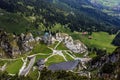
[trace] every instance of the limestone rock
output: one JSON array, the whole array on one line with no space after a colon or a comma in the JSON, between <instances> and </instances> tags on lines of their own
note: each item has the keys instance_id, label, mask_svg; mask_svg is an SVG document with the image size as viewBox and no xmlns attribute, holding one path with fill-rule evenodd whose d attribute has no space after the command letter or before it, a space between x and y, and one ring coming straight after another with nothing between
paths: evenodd
<instances>
[{"instance_id":1,"label":"limestone rock","mask_svg":"<svg viewBox=\"0 0 120 80\"><path fill-rule=\"evenodd\" d=\"M21 50L26 51L26 52L32 50L33 48L33 47L35 40L33 37L34 36L30 33L27 33L26 35L22 33L19 38L19 44L21 48Z\"/></svg>"},{"instance_id":2,"label":"limestone rock","mask_svg":"<svg viewBox=\"0 0 120 80\"><path fill-rule=\"evenodd\" d=\"M22 53L27 52L32 50L34 46L36 41L31 33L23 34L22 32L21 35L16 35L9 33L3 32L5 31L0 31L0 50L1 48L0 53L2 53L2 56L6 56L3 54L6 54L10 56L10 57L14 57Z\"/></svg>"},{"instance_id":3,"label":"limestone rock","mask_svg":"<svg viewBox=\"0 0 120 80\"><path fill-rule=\"evenodd\" d=\"M72 37L67 34L63 33L57 33L56 36L56 40L63 41L66 47L72 51L72 52L77 53L83 53L87 51L87 47L81 42L79 40L75 40L75 42L72 38Z\"/></svg>"}]
</instances>

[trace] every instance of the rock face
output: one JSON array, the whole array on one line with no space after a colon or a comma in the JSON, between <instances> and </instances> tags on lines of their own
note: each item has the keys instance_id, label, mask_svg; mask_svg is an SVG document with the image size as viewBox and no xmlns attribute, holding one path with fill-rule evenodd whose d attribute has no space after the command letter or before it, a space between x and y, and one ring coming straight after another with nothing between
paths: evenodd
<instances>
[{"instance_id":1,"label":"rock face","mask_svg":"<svg viewBox=\"0 0 120 80\"><path fill-rule=\"evenodd\" d=\"M0 57L7 55L10 57L13 57L14 55L14 57L18 55L19 54L32 50L35 43L35 39L34 39L32 34L31 33L23 34L23 33L19 36L4 32L5 31L0 31L0 54L1 52Z\"/></svg>"},{"instance_id":2,"label":"rock face","mask_svg":"<svg viewBox=\"0 0 120 80\"><path fill-rule=\"evenodd\" d=\"M116 80L115 77L118 73L120 70L119 65L120 67L120 47L116 49L112 54L103 56L104 57L100 57L92 60L90 66L89 65L90 69L98 69L98 73L97 73L99 77L105 77L105 75L108 75L109 79Z\"/></svg>"},{"instance_id":3,"label":"rock face","mask_svg":"<svg viewBox=\"0 0 120 80\"><path fill-rule=\"evenodd\" d=\"M19 46L20 44L20 48L21 50L26 52L32 50L33 48L34 42L35 44L35 39L34 39L32 34L30 33L29 33L25 35L23 33L19 36L18 41Z\"/></svg>"},{"instance_id":4,"label":"rock face","mask_svg":"<svg viewBox=\"0 0 120 80\"><path fill-rule=\"evenodd\" d=\"M75 42L72 38L72 37L67 34L63 33L57 33L56 36L56 40L63 41L66 47L72 51L72 52L77 53L83 53L87 51L87 47L81 42L79 40L75 40Z\"/></svg>"},{"instance_id":5,"label":"rock face","mask_svg":"<svg viewBox=\"0 0 120 80\"><path fill-rule=\"evenodd\" d=\"M6 54L9 55L11 58L14 54L18 53L19 55L21 53L17 44L16 39L14 35L8 34L6 32L0 31L0 47L2 51L1 52L3 55L1 57L5 55L4 53L8 53Z\"/></svg>"},{"instance_id":6,"label":"rock face","mask_svg":"<svg viewBox=\"0 0 120 80\"><path fill-rule=\"evenodd\" d=\"M42 71L45 66L45 59L39 59L37 62L38 69L41 71L41 69Z\"/></svg>"},{"instance_id":7,"label":"rock face","mask_svg":"<svg viewBox=\"0 0 120 80\"><path fill-rule=\"evenodd\" d=\"M112 44L116 46L120 46L120 33L119 31L116 37L115 37L112 43Z\"/></svg>"},{"instance_id":8,"label":"rock face","mask_svg":"<svg viewBox=\"0 0 120 80\"><path fill-rule=\"evenodd\" d=\"M92 68L96 68L102 66L106 63L110 63L108 62L113 63L114 63L118 61L120 57L120 54L118 53L113 53L115 54L108 55L102 56L104 57L99 58L96 60L92 61Z\"/></svg>"},{"instance_id":9,"label":"rock face","mask_svg":"<svg viewBox=\"0 0 120 80\"><path fill-rule=\"evenodd\" d=\"M50 45L48 44L52 44L56 41L55 40L51 33L47 32L45 32L44 37L43 35L42 40L45 44Z\"/></svg>"}]
</instances>

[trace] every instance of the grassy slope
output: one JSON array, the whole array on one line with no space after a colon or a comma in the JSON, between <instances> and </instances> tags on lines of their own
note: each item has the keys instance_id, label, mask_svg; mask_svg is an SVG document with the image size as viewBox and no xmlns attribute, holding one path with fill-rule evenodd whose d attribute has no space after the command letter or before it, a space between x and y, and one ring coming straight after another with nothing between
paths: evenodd
<instances>
[{"instance_id":1,"label":"grassy slope","mask_svg":"<svg viewBox=\"0 0 120 80\"><path fill-rule=\"evenodd\" d=\"M21 59L19 60L15 60L17 61L11 62L11 63L7 65L6 71L9 73L14 74L18 73L20 68L21 68L23 63Z\"/></svg>"},{"instance_id":2,"label":"grassy slope","mask_svg":"<svg viewBox=\"0 0 120 80\"><path fill-rule=\"evenodd\" d=\"M64 43L60 43L56 49L59 50L68 50L68 49L65 45Z\"/></svg>"},{"instance_id":3,"label":"grassy slope","mask_svg":"<svg viewBox=\"0 0 120 80\"><path fill-rule=\"evenodd\" d=\"M55 47L58 43L58 41L57 41L53 44L49 45L49 47L54 48L55 48Z\"/></svg>"},{"instance_id":4,"label":"grassy slope","mask_svg":"<svg viewBox=\"0 0 120 80\"><path fill-rule=\"evenodd\" d=\"M43 53L45 53L47 54L52 53L52 49L51 51L45 44L41 43L39 44L37 44L32 51L31 55L32 54Z\"/></svg>"},{"instance_id":5,"label":"grassy slope","mask_svg":"<svg viewBox=\"0 0 120 80\"><path fill-rule=\"evenodd\" d=\"M36 61L38 61L40 59L44 59L48 57L50 55L37 55L36 57Z\"/></svg>"},{"instance_id":6,"label":"grassy slope","mask_svg":"<svg viewBox=\"0 0 120 80\"><path fill-rule=\"evenodd\" d=\"M112 40L114 39L115 35L109 35L108 33L102 32L94 32L92 35L93 39L88 39L88 36L86 35L83 36L81 33L74 33L76 32L72 33L71 35L74 39L78 39L84 43L86 45L90 47L95 47L103 49L106 48L108 52L110 52L114 51L114 50L116 47L112 45L111 44Z\"/></svg>"},{"instance_id":7,"label":"grassy slope","mask_svg":"<svg viewBox=\"0 0 120 80\"><path fill-rule=\"evenodd\" d=\"M54 63L64 62L65 61L62 56L56 55L52 56L54 57L49 58L47 62L45 64L48 66Z\"/></svg>"}]
</instances>

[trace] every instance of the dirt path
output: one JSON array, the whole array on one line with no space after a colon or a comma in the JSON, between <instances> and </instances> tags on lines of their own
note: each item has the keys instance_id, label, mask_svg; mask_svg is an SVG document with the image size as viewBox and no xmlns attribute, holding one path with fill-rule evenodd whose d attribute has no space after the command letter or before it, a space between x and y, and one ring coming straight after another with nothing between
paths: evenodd
<instances>
[{"instance_id":1,"label":"dirt path","mask_svg":"<svg viewBox=\"0 0 120 80\"><path fill-rule=\"evenodd\" d=\"M30 58L30 61L27 67L26 67L25 63L26 65L27 62L26 61L24 62L25 64L23 64L23 66L20 73L18 74L20 75L24 76L22 75L26 76L27 76L27 75L33 66L35 62L36 56L32 56L28 58Z\"/></svg>"},{"instance_id":2,"label":"dirt path","mask_svg":"<svg viewBox=\"0 0 120 80\"><path fill-rule=\"evenodd\" d=\"M64 52L71 57L71 58L75 60L75 57L70 54L66 51Z\"/></svg>"},{"instance_id":3,"label":"dirt path","mask_svg":"<svg viewBox=\"0 0 120 80\"><path fill-rule=\"evenodd\" d=\"M37 80L41 79L40 78L40 74L41 74L39 70L38 72L38 76Z\"/></svg>"},{"instance_id":4,"label":"dirt path","mask_svg":"<svg viewBox=\"0 0 120 80\"><path fill-rule=\"evenodd\" d=\"M59 46L62 41L57 42L59 43L53 48L55 49Z\"/></svg>"},{"instance_id":5,"label":"dirt path","mask_svg":"<svg viewBox=\"0 0 120 80\"><path fill-rule=\"evenodd\" d=\"M25 61L23 58L21 58L23 62L23 65L19 71L19 74L17 75L21 75L23 70L25 69L27 62L28 59L26 57Z\"/></svg>"}]
</instances>

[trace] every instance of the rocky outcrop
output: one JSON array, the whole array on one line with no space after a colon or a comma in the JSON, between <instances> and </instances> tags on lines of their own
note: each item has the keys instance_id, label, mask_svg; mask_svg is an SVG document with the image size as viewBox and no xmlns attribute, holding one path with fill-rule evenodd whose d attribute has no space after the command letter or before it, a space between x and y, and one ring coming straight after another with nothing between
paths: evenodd
<instances>
[{"instance_id":1,"label":"rocky outcrop","mask_svg":"<svg viewBox=\"0 0 120 80\"><path fill-rule=\"evenodd\" d=\"M101 67L106 63L114 63L118 61L119 61L120 57L120 52L113 52L113 54L102 56L104 57L97 57L91 61L91 64L92 68L97 68L101 66Z\"/></svg>"},{"instance_id":2,"label":"rocky outcrop","mask_svg":"<svg viewBox=\"0 0 120 80\"><path fill-rule=\"evenodd\" d=\"M87 51L87 47L81 42L78 40L73 40L72 37L67 34L63 33L57 33L56 36L56 40L63 41L66 47L72 51L72 52L77 53L83 53Z\"/></svg>"},{"instance_id":3,"label":"rocky outcrop","mask_svg":"<svg viewBox=\"0 0 120 80\"><path fill-rule=\"evenodd\" d=\"M19 35L10 34L12 33L7 33L3 31L0 31L0 54L1 52L0 57L6 56L4 55L8 55L10 57L14 57L21 54L22 53L24 53L32 50L35 44L35 42L39 41L39 39L37 38L34 39L33 35L31 33L23 34L22 32L22 34L18 36Z\"/></svg>"},{"instance_id":4,"label":"rocky outcrop","mask_svg":"<svg viewBox=\"0 0 120 80\"><path fill-rule=\"evenodd\" d=\"M32 50L35 42L35 39L34 39L32 34L31 33L27 33L26 35L22 33L19 37L18 39L18 43L20 47L20 51L21 50L26 52Z\"/></svg>"},{"instance_id":5,"label":"rocky outcrop","mask_svg":"<svg viewBox=\"0 0 120 80\"><path fill-rule=\"evenodd\" d=\"M43 34L42 40L45 44L49 45L54 43L55 42L55 38L53 37L51 33L47 32L45 32L44 36Z\"/></svg>"},{"instance_id":6,"label":"rocky outcrop","mask_svg":"<svg viewBox=\"0 0 120 80\"><path fill-rule=\"evenodd\" d=\"M107 77L107 78L112 80L116 80L117 77L119 72L120 72L120 67L119 69L120 63L120 47L116 49L113 53L109 55L105 55L101 57L96 57L96 59L94 59L89 63L91 63L89 67L89 69L95 70L93 69L98 70L97 73L98 77L106 78ZM106 80L108 79L104 79Z\"/></svg>"},{"instance_id":7,"label":"rocky outcrop","mask_svg":"<svg viewBox=\"0 0 120 80\"><path fill-rule=\"evenodd\" d=\"M43 70L45 67L45 59L39 59L37 62L37 64L39 71Z\"/></svg>"},{"instance_id":8,"label":"rocky outcrop","mask_svg":"<svg viewBox=\"0 0 120 80\"><path fill-rule=\"evenodd\" d=\"M114 39L113 38L112 44L116 46L120 46L120 30Z\"/></svg>"},{"instance_id":9,"label":"rocky outcrop","mask_svg":"<svg viewBox=\"0 0 120 80\"><path fill-rule=\"evenodd\" d=\"M19 48L17 44L15 36L13 34L9 34L5 32L1 31L0 34L0 48L4 51L0 52L5 55L5 53L11 57L16 53L18 53L19 55L20 51Z\"/></svg>"}]
</instances>

